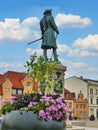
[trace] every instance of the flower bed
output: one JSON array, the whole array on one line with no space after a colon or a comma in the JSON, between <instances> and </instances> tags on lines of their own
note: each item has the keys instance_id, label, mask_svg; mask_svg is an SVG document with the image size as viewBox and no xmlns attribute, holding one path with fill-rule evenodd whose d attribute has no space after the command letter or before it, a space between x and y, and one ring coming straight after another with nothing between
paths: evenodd
<instances>
[{"instance_id":1,"label":"flower bed","mask_svg":"<svg viewBox=\"0 0 98 130\"><path fill-rule=\"evenodd\" d=\"M3 100L1 104L2 105L1 109L1 113L4 114L7 112L11 112L9 111L13 110L30 111L32 111L37 114L37 116L39 120L43 119L47 121L50 120L54 120L59 121L66 120L67 116L68 118L68 114L67 112L68 108L63 99L58 95L45 95L47 96L37 93L38 94L33 93L35 94L27 94L15 97L11 97L11 100L9 101Z\"/></svg>"},{"instance_id":2,"label":"flower bed","mask_svg":"<svg viewBox=\"0 0 98 130\"><path fill-rule=\"evenodd\" d=\"M41 126L41 130L51 130L49 129L56 130L62 130L65 128L66 120L68 116L67 109L68 111L68 108L63 99L58 95L44 95L37 93L33 93L35 94L27 94L19 96L13 97L12 96L10 101L3 100L2 103L1 113L6 115L4 117L4 118L1 123L1 126L2 130L19 130L17 129L26 130L35 130L33 129L39 130Z\"/></svg>"}]
</instances>

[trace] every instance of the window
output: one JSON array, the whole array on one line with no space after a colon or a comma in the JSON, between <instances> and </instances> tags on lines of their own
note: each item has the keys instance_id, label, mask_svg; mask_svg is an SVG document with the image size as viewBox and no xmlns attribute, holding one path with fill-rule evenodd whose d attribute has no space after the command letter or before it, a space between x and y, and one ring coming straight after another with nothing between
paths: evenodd
<instances>
[{"instance_id":1,"label":"window","mask_svg":"<svg viewBox=\"0 0 98 130\"><path fill-rule=\"evenodd\" d=\"M90 101L91 104L93 104L93 98L91 98Z\"/></svg>"},{"instance_id":2,"label":"window","mask_svg":"<svg viewBox=\"0 0 98 130\"><path fill-rule=\"evenodd\" d=\"M12 94L16 94L16 89L12 89Z\"/></svg>"},{"instance_id":3,"label":"window","mask_svg":"<svg viewBox=\"0 0 98 130\"><path fill-rule=\"evenodd\" d=\"M98 104L98 97L96 100L96 104Z\"/></svg>"},{"instance_id":4,"label":"window","mask_svg":"<svg viewBox=\"0 0 98 130\"><path fill-rule=\"evenodd\" d=\"M30 86L30 82L28 81L26 84L26 86Z\"/></svg>"},{"instance_id":5,"label":"window","mask_svg":"<svg viewBox=\"0 0 98 130\"><path fill-rule=\"evenodd\" d=\"M92 115L94 110L92 109L90 109L90 114Z\"/></svg>"},{"instance_id":6,"label":"window","mask_svg":"<svg viewBox=\"0 0 98 130\"><path fill-rule=\"evenodd\" d=\"M19 94L17 95L22 95L23 93L24 92L20 89L12 89L12 94L14 95Z\"/></svg>"},{"instance_id":7,"label":"window","mask_svg":"<svg viewBox=\"0 0 98 130\"><path fill-rule=\"evenodd\" d=\"M83 108L86 108L86 105L84 103Z\"/></svg>"},{"instance_id":8,"label":"window","mask_svg":"<svg viewBox=\"0 0 98 130\"><path fill-rule=\"evenodd\" d=\"M22 90L18 90L18 95L22 95Z\"/></svg>"},{"instance_id":9,"label":"window","mask_svg":"<svg viewBox=\"0 0 98 130\"><path fill-rule=\"evenodd\" d=\"M82 111L80 111L80 116L82 116Z\"/></svg>"},{"instance_id":10,"label":"window","mask_svg":"<svg viewBox=\"0 0 98 130\"><path fill-rule=\"evenodd\" d=\"M76 104L76 108L78 108L78 104Z\"/></svg>"},{"instance_id":11,"label":"window","mask_svg":"<svg viewBox=\"0 0 98 130\"><path fill-rule=\"evenodd\" d=\"M98 108L96 111L96 116L98 119Z\"/></svg>"},{"instance_id":12,"label":"window","mask_svg":"<svg viewBox=\"0 0 98 130\"><path fill-rule=\"evenodd\" d=\"M93 89L90 89L90 94L93 94Z\"/></svg>"},{"instance_id":13,"label":"window","mask_svg":"<svg viewBox=\"0 0 98 130\"><path fill-rule=\"evenodd\" d=\"M86 112L84 110L84 117L86 117Z\"/></svg>"},{"instance_id":14,"label":"window","mask_svg":"<svg viewBox=\"0 0 98 130\"><path fill-rule=\"evenodd\" d=\"M69 95L70 94L66 93L66 99L68 99Z\"/></svg>"},{"instance_id":15,"label":"window","mask_svg":"<svg viewBox=\"0 0 98 130\"><path fill-rule=\"evenodd\" d=\"M6 92L7 94L10 92L10 88L6 88L5 90L5 94Z\"/></svg>"},{"instance_id":16,"label":"window","mask_svg":"<svg viewBox=\"0 0 98 130\"><path fill-rule=\"evenodd\" d=\"M98 88L96 91L96 96L98 93Z\"/></svg>"},{"instance_id":17,"label":"window","mask_svg":"<svg viewBox=\"0 0 98 130\"><path fill-rule=\"evenodd\" d=\"M80 104L80 108L82 108L82 104Z\"/></svg>"},{"instance_id":18,"label":"window","mask_svg":"<svg viewBox=\"0 0 98 130\"><path fill-rule=\"evenodd\" d=\"M72 103L69 103L69 108L72 108Z\"/></svg>"}]
</instances>

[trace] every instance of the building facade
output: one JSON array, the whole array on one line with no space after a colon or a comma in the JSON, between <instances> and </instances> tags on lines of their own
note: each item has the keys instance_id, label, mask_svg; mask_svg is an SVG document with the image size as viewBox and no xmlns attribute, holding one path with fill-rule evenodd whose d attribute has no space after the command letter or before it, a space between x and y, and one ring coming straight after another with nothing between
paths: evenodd
<instances>
[{"instance_id":1,"label":"building facade","mask_svg":"<svg viewBox=\"0 0 98 130\"><path fill-rule=\"evenodd\" d=\"M72 92L75 92L76 96L76 100L78 97L79 90L80 92L81 90L84 95L84 99L87 99L88 100L89 116L88 114L89 118L92 114L97 118L98 118L98 81L96 80L87 79L82 77L83 76L79 77L74 76L72 77L71 77L67 79L65 79L65 83L66 89L67 89Z\"/></svg>"},{"instance_id":2,"label":"building facade","mask_svg":"<svg viewBox=\"0 0 98 130\"><path fill-rule=\"evenodd\" d=\"M74 102L74 113L73 117L75 118L82 119L86 119L86 116L87 118L89 113L88 110L88 100L83 98L85 97L84 96L82 92L80 90L80 93L78 95L78 99L75 99Z\"/></svg>"},{"instance_id":3,"label":"building facade","mask_svg":"<svg viewBox=\"0 0 98 130\"><path fill-rule=\"evenodd\" d=\"M74 102L75 94L70 92L70 91L65 88L64 89L64 100L66 103L68 107L69 118L73 118L74 108Z\"/></svg>"},{"instance_id":4,"label":"building facade","mask_svg":"<svg viewBox=\"0 0 98 130\"><path fill-rule=\"evenodd\" d=\"M83 98L85 97L84 96L82 92L80 91L79 95L78 93L78 97L76 100L75 93L70 92L70 91L65 88L64 89L64 99L66 103L67 104L69 109L68 110L69 115L69 119L84 119L89 116L87 115L89 114L88 111L88 100Z\"/></svg>"},{"instance_id":5,"label":"building facade","mask_svg":"<svg viewBox=\"0 0 98 130\"><path fill-rule=\"evenodd\" d=\"M9 71L3 74L0 74L0 101L4 99L8 99L9 100L11 96L16 95L21 95L23 94L32 92L33 90L36 91L38 90L38 83L33 80L30 76L20 72Z\"/></svg>"}]
</instances>

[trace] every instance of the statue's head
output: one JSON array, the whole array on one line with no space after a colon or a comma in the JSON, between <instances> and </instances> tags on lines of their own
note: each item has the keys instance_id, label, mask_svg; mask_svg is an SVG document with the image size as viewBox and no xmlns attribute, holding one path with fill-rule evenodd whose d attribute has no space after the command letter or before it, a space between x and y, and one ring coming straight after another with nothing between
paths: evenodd
<instances>
[{"instance_id":1,"label":"statue's head","mask_svg":"<svg viewBox=\"0 0 98 130\"><path fill-rule=\"evenodd\" d=\"M52 9L46 9L43 14L45 15L50 14L52 13Z\"/></svg>"}]
</instances>

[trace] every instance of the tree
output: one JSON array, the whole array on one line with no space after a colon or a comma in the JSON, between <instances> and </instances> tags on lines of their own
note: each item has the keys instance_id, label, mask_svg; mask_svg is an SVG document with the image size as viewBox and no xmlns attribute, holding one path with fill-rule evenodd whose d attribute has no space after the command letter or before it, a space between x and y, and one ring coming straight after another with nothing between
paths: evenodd
<instances>
[{"instance_id":1,"label":"tree","mask_svg":"<svg viewBox=\"0 0 98 130\"><path fill-rule=\"evenodd\" d=\"M38 58L35 54L33 56L32 54L27 62L26 60L26 64L25 67L27 67L27 73L30 74L30 75L34 80L39 82L39 88L42 93L47 92L45 93L50 93L50 90L54 90L54 87L53 76L55 73L54 66L55 68L56 63L54 60L53 62L51 58L47 63L45 60L43 56L39 56Z\"/></svg>"}]
</instances>

